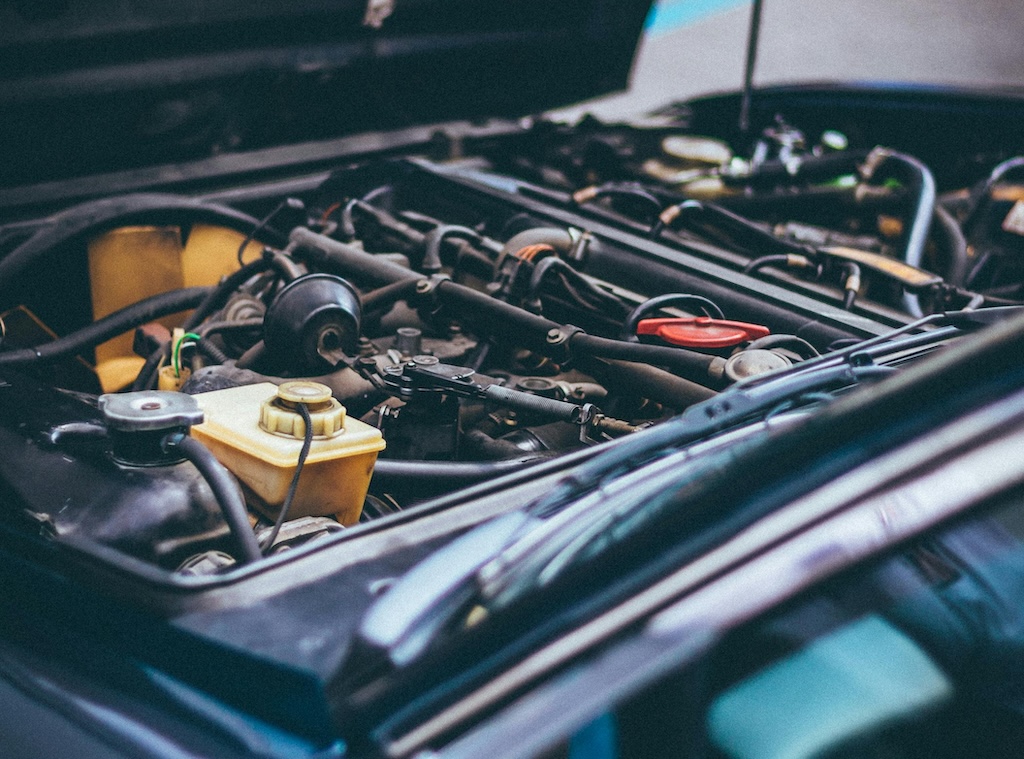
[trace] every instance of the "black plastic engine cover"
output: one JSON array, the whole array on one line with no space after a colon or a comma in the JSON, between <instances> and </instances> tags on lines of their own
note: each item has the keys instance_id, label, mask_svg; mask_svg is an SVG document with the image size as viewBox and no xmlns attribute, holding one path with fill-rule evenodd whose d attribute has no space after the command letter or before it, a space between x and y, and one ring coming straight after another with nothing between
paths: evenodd
<instances>
[{"instance_id":1,"label":"black plastic engine cover","mask_svg":"<svg viewBox=\"0 0 1024 759\"><path fill-rule=\"evenodd\" d=\"M115 463L94 396L76 395L47 387L15 372L0 373L0 507L8 520L58 538L73 537L115 548L171 569L192 554L215 547L230 546L228 530L212 492L191 463L151 467L133 467Z\"/></svg>"}]
</instances>

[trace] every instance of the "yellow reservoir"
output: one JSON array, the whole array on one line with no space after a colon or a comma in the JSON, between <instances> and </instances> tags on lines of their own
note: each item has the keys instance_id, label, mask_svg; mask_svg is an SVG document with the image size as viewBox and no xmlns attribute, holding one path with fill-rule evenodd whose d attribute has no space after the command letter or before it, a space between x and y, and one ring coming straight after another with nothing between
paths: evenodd
<instances>
[{"instance_id":1,"label":"yellow reservoir","mask_svg":"<svg viewBox=\"0 0 1024 759\"><path fill-rule=\"evenodd\" d=\"M237 250L246 237L240 232L215 226L196 224L191 229L183 246L181 228L174 226L136 226L113 229L89 242L89 272L94 319L100 319L143 298L179 288L212 285L238 268ZM128 332L104 343L96 348L97 372L105 392L114 392L133 380L145 361L132 352L133 333ZM243 253L243 260L247 262L259 256L262 246L256 242L249 242ZM158 320L170 329L181 324L184 313Z\"/></svg>"},{"instance_id":2,"label":"yellow reservoir","mask_svg":"<svg viewBox=\"0 0 1024 759\"><path fill-rule=\"evenodd\" d=\"M277 516L291 482L302 446L305 426L300 415L294 411L297 421L288 422L290 405L305 402L312 413L314 436L288 516L335 516L341 524L350 525L358 521L378 453L386 447L379 429L347 417L343 407L330 397L330 389L312 382L291 382L278 387L270 382L204 393L194 396L204 412L204 423L192 427L192 435L207 446L221 462L242 482L251 503L270 518Z\"/></svg>"}]
</instances>

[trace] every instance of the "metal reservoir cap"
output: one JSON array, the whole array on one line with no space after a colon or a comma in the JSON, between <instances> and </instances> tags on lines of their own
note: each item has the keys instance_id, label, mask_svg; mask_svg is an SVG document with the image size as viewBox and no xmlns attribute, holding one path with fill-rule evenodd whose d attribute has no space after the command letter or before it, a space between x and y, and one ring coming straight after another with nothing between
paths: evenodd
<instances>
[{"instance_id":1,"label":"metal reservoir cap","mask_svg":"<svg viewBox=\"0 0 1024 759\"><path fill-rule=\"evenodd\" d=\"M140 391L120 394L106 394L99 397L99 408L110 431L113 458L120 463L131 466L151 467L172 465L184 459L175 449L165 449L163 442L167 434L176 432L187 433L190 427L203 421L204 413L192 396L170 391Z\"/></svg>"},{"instance_id":2,"label":"metal reservoir cap","mask_svg":"<svg viewBox=\"0 0 1024 759\"><path fill-rule=\"evenodd\" d=\"M286 437L303 439L305 435L305 423L298 409L299 404L304 404L309 412L314 438L334 438L344 431L346 409L331 395L331 389L325 385L310 381L292 381L279 385L276 395L261 405L259 426L265 431Z\"/></svg>"},{"instance_id":3,"label":"metal reservoir cap","mask_svg":"<svg viewBox=\"0 0 1024 759\"><path fill-rule=\"evenodd\" d=\"M126 432L172 430L179 428L187 428L203 421L203 412L193 397L178 392L162 391L143 391L119 394L106 394L99 397L99 407L108 426L113 429Z\"/></svg>"}]
</instances>

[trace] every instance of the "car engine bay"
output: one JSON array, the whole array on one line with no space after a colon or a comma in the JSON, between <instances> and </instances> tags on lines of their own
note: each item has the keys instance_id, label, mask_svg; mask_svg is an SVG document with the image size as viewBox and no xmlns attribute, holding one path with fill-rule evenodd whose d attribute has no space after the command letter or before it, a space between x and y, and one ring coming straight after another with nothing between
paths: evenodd
<instances>
[{"instance_id":1,"label":"car engine bay","mask_svg":"<svg viewBox=\"0 0 1024 759\"><path fill-rule=\"evenodd\" d=\"M0 226L4 337L0 357L5 528L46 541L85 545L180 576L220 576L243 564L320 541L458 489L628 438L738 387L841 358L884 377L1024 302L1022 160L1012 144L981 154L963 146L935 171L910 152L831 129L803 130L777 115L752 139L693 132L676 113L646 125L524 123L470 146L440 131L420 155L351 162L280 191L274 181L224 189L204 196L152 192L88 200ZM823 403L869 375L835 382L736 420L744 425L783 410Z\"/></svg>"}]
</instances>

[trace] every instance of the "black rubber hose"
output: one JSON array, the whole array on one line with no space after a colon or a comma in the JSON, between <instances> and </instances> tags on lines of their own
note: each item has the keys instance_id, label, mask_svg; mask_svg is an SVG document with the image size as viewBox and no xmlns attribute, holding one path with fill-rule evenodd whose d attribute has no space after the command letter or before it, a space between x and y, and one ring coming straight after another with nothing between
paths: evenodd
<instances>
[{"instance_id":1,"label":"black rubber hose","mask_svg":"<svg viewBox=\"0 0 1024 759\"><path fill-rule=\"evenodd\" d=\"M161 363L168 360L170 356L171 343L168 341L148 356L131 387L132 391L147 390L153 388L156 384L156 375ZM216 333L229 330L258 328L262 326L262 319L250 319L237 322L205 322L192 328L186 328L186 331L192 331L204 338ZM211 344L209 340L202 339L199 344L200 349L211 355L217 363L223 364L229 359L226 355L221 359L212 356L209 349ZM204 299L203 304L211 303L216 308L220 308L212 303L217 300L215 296L224 294L217 291L222 288L214 288L212 292ZM204 307L201 303L188 321L193 321L196 312Z\"/></svg>"},{"instance_id":2,"label":"black rubber hose","mask_svg":"<svg viewBox=\"0 0 1024 759\"><path fill-rule=\"evenodd\" d=\"M372 194L372 192L360 200L350 201L345 207L342 217L343 230L352 240L358 235L353 219L353 211L358 210L373 218L374 222L388 233L402 242L415 248L423 247L426 233L422 232L382 209L366 201Z\"/></svg>"},{"instance_id":3,"label":"black rubber hose","mask_svg":"<svg viewBox=\"0 0 1024 759\"><path fill-rule=\"evenodd\" d=\"M249 522L246 507L236 482L230 473L202 443L186 435L177 433L166 438L164 442L165 448L176 450L194 465L209 485L223 513L225 519L238 545L240 563L250 563L262 559L262 552Z\"/></svg>"},{"instance_id":4,"label":"black rubber hose","mask_svg":"<svg viewBox=\"0 0 1024 759\"><path fill-rule=\"evenodd\" d=\"M524 230L514 235L507 240L502 250L502 255L515 255L519 250L535 245L548 245L563 256L570 252L574 244L574 239L567 229L552 227L537 227Z\"/></svg>"},{"instance_id":5,"label":"black rubber hose","mask_svg":"<svg viewBox=\"0 0 1024 759\"><path fill-rule=\"evenodd\" d=\"M441 254L441 245L449 236L470 241L478 241L482 236L473 229L457 225L440 225L426 234L424 238L424 253L420 268L427 273L435 273L440 271L442 267Z\"/></svg>"},{"instance_id":6,"label":"black rubber hose","mask_svg":"<svg viewBox=\"0 0 1024 759\"><path fill-rule=\"evenodd\" d=\"M380 311L389 309L396 303L406 299L415 294L419 279L413 278L392 283L360 295L361 306L364 312L368 313L376 310Z\"/></svg>"},{"instance_id":7,"label":"black rubber hose","mask_svg":"<svg viewBox=\"0 0 1024 759\"><path fill-rule=\"evenodd\" d=\"M703 385L680 377L653 366L614 360L590 358L581 360L579 364L580 368L600 381L602 384L616 386L625 392L649 399L673 409L682 410L694 404L715 396L717 392Z\"/></svg>"},{"instance_id":8,"label":"black rubber hose","mask_svg":"<svg viewBox=\"0 0 1024 759\"><path fill-rule=\"evenodd\" d=\"M969 267L968 244L962 228L952 214L940 205L936 205L933 230L933 237L937 239L949 259L949 267L944 276L946 282L959 288L964 285Z\"/></svg>"},{"instance_id":9,"label":"black rubber hose","mask_svg":"<svg viewBox=\"0 0 1024 759\"><path fill-rule=\"evenodd\" d=\"M295 255L302 257L322 270L350 277L374 286L386 285L409 279L419 280L423 277L409 269L384 258L370 254L352 245L334 240L303 227L298 227L291 232L290 239L297 247Z\"/></svg>"},{"instance_id":10,"label":"black rubber hose","mask_svg":"<svg viewBox=\"0 0 1024 759\"><path fill-rule=\"evenodd\" d=\"M707 380L709 368L716 357L685 349L630 343L591 336L581 331L570 334L566 344L548 336L563 332L563 325L449 280L442 280L436 284L434 291L439 302L458 311L463 318L492 335L514 335L518 343L549 356L560 357L568 347L570 354L620 359L665 366L699 382ZM413 272L349 245L335 241L303 228L295 228L290 239L320 264L336 267L339 274L367 279L382 284L407 280ZM527 230L526 234L539 230Z\"/></svg>"},{"instance_id":11,"label":"black rubber hose","mask_svg":"<svg viewBox=\"0 0 1024 759\"><path fill-rule=\"evenodd\" d=\"M563 271L570 277L578 274L567 262L554 255L549 254L538 262L535 266L531 276L528 288L528 293L532 296L536 295L543 280L552 269L557 269ZM585 286L593 287L590 282L585 282Z\"/></svg>"},{"instance_id":12,"label":"black rubber hose","mask_svg":"<svg viewBox=\"0 0 1024 759\"><path fill-rule=\"evenodd\" d=\"M639 322L649 314L669 306L697 306L707 315L714 318L723 319L724 315L721 309L712 301L702 296L685 293L670 293L651 298L641 303L629 313L624 323L622 334L624 339L635 339L635 332Z\"/></svg>"},{"instance_id":13,"label":"black rubber hose","mask_svg":"<svg viewBox=\"0 0 1024 759\"><path fill-rule=\"evenodd\" d=\"M307 404L298 402L297 408L302 418L304 426L303 442L297 460L295 469L287 491L269 536L265 540L262 552L265 556L272 550L282 527L287 518L297 490L301 475L309 454L313 438L313 426Z\"/></svg>"},{"instance_id":14,"label":"black rubber hose","mask_svg":"<svg viewBox=\"0 0 1024 759\"><path fill-rule=\"evenodd\" d=\"M252 277L268 270L271 266L271 262L263 257L247 264L234 272L210 290L209 294L196 308L183 325L184 331L194 331L197 326L213 313L224 306L231 294Z\"/></svg>"},{"instance_id":15,"label":"black rubber hose","mask_svg":"<svg viewBox=\"0 0 1024 759\"><path fill-rule=\"evenodd\" d=\"M573 201L582 206L594 200L605 198L622 198L642 202L650 209L652 216L657 216L664 206L663 202L648 190L642 187L610 183L595 187L585 188L573 194Z\"/></svg>"},{"instance_id":16,"label":"black rubber hose","mask_svg":"<svg viewBox=\"0 0 1024 759\"><path fill-rule=\"evenodd\" d=\"M657 223L670 227L682 227L694 232L713 235L747 250L769 254L793 254L813 256L815 251L811 247L782 239L748 219L716 204L693 200L688 200L665 210ZM657 224L651 230L652 236L656 236L659 230Z\"/></svg>"},{"instance_id":17,"label":"black rubber hose","mask_svg":"<svg viewBox=\"0 0 1024 759\"><path fill-rule=\"evenodd\" d=\"M771 185L821 182L846 174L852 174L856 172L859 165L867 156L867 152L860 150L846 150L817 156L809 155L790 162L775 160L765 161L752 168L749 172L737 175L723 174L721 178L725 184L737 184L754 187L760 187Z\"/></svg>"},{"instance_id":18,"label":"black rubber hose","mask_svg":"<svg viewBox=\"0 0 1024 759\"><path fill-rule=\"evenodd\" d=\"M720 358L681 348L632 343L594 336L579 332L570 337L572 352L594 357L616 359L666 367L690 379L700 381L709 379L711 366Z\"/></svg>"},{"instance_id":19,"label":"black rubber hose","mask_svg":"<svg viewBox=\"0 0 1024 759\"><path fill-rule=\"evenodd\" d=\"M608 291L602 289L573 268L568 262L553 255L547 255L536 264L527 289L531 297L535 297L545 277L553 270L560 272L566 283L566 289L585 307L603 311L607 314L625 310L622 301Z\"/></svg>"},{"instance_id":20,"label":"black rubber hose","mask_svg":"<svg viewBox=\"0 0 1024 759\"><path fill-rule=\"evenodd\" d=\"M116 227L137 224L188 224L209 222L247 233L259 224L258 219L229 207L178 195L153 193L128 195L91 201L77 205L49 218L49 223L15 248L0 261L0 290L7 288L22 272L58 247L73 241L82 240ZM267 242L275 245L284 243L283 235L271 229L265 229L262 235Z\"/></svg>"},{"instance_id":21,"label":"black rubber hose","mask_svg":"<svg viewBox=\"0 0 1024 759\"><path fill-rule=\"evenodd\" d=\"M482 329L489 334L500 337L513 336L517 342L549 355L559 353L561 349L546 338L551 331L561 331L561 324L499 300L487 294L450 281L442 281L436 285L436 296L440 303L456 311L470 323Z\"/></svg>"},{"instance_id":22,"label":"black rubber hose","mask_svg":"<svg viewBox=\"0 0 1024 759\"><path fill-rule=\"evenodd\" d=\"M442 484L447 491L492 479L509 473L517 472L551 459L535 456L495 461L477 462L413 461L379 459L375 463L371 483L374 489L406 488L416 484L436 487Z\"/></svg>"},{"instance_id":23,"label":"black rubber hose","mask_svg":"<svg viewBox=\"0 0 1024 759\"><path fill-rule=\"evenodd\" d=\"M760 349L769 349L779 347L790 347L800 356L805 359L815 358L821 353L811 344L799 336L787 334L773 334L753 341L747 346L747 350Z\"/></svg>"},{"instance_id":24,"label":"black rubber hose","mask_svg":"<svg viewBox=\"0 0 1024 759\"><path fill-rule=\"evenodd\" d=\"M1016 171L1024 167L1024 156L1017 156L1002 162L993 168L992 172L981 184L971 191L971 203L969 212L963 223L963 229L969 229L972 225L985 200L995 185L1006 177L1006 175Z\"/></svg>"},{"instance_id":25,"label":"black rubber hose","mask_svg":"<svg viewBox=\"0 0 1024 759\"><path fill-rule=\"evenodd\" d=\"M506 440L492 438L481 430L471 429L465 433L463 440L472 450L488 460L493 461L497 460L522 459L524 453L523 449Z\"/></svg>"},{"instance_id":26,"label":"black rubber hose","mask_svg":"<svg viewBox=\"0 0 1024 759\"><path fill-rule=\"evenodd\" d=\"M913 267L922 268L924 252L936 206L936 185L931 171L920 161L912 156L884 148L874 148L862 169L863 178L876 183L890 177L898 180L909 188L912 199L912 209L909 217L904 223L904 230L902 238L903 260ZM917 294L904 292L903 297L904 309L913 316L918 318L923 314Z\"/></svg>"},{"instance_id":27,"label":"black rubber hose","mask_svg":"<svg viewBox=\"0 0 1024 759\"><path fill-rule=\"evenodd\" d=\"M287 210L305 215L305 204L298 198L286 197L262 219L253 227L248 230L246 235L238 247L236 253L236 260L240 267L244 265L244 253L246 248L268 225L273 218L283 211Z\"/></svg>"},{"instance_id":28,"label":"black rubber hose","mask_svg":"<svg viewBox=\"0 0 1024 759\"><path fill-rule=\"evenodd\" d=\"M267 355L267 350L264 341L261 340L245 351L242 356L237 359L236 364L236 369L246 369L256 371L255 367L259 367L261 363Z\"/></svg>"},{"instance_id":29,"label":"black rubber hose","mask_svg":"<svg viewBox=\"0 0 1024 759\"><path fill-rule=\"evenodd\" d=\"M784 268L788 268L789 264L792 259L791 254L771 254L752 259L743 267L743 274L751 274L766 266L779 264Z\"/></svg>"},{"instance_id":30,"label":"black rubber hose","mask_svg":"<svg viewBox=\"0 0 1024 759\"><path fill-rule=\"evenodd\" d=\"M155 377L161 363L169 359L171 351L171 340L167 340L147 357L143 365L132 384L130 389L134 391L147 390L152 389L155 384Z\"/></svg>"},{"instance_id":31,"label":"black rubber hose","mask_svg":"<svg viewBox=\"0 0 1024 759\"><path fill-rule=\"evenodd\" d=\"M0 354L0 366L11 366L54 361L93 347L127 331L158 318L192 308L199 304L208 293L210 288L192 287L163 293L144 299L111 314L69 335L39 346Z\"/></svg>"}]
</instances>

